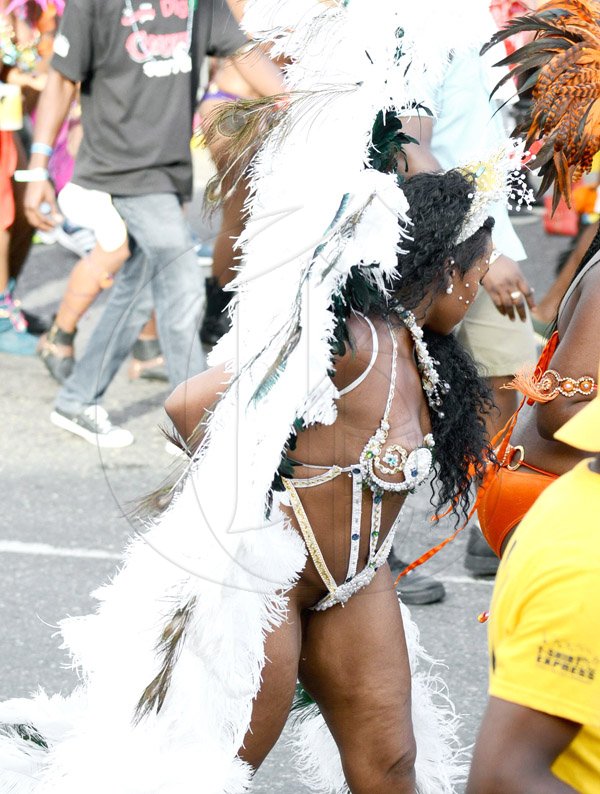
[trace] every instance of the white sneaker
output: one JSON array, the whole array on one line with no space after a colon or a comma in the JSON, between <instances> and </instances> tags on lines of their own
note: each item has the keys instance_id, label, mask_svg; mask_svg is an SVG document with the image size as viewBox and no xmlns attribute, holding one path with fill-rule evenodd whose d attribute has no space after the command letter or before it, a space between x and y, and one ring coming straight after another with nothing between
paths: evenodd
<instances>
[{"instance_id":1,"label":"white sneaker","mask_svg":"<svg viewBox=\"0 0 600 794\"><path fill-rule=\"evenodd\" d=\"M51 414L50 420L55 426L73 433L81 437L90 443L103 448L121 448L131 445L134 440L133 435L126 429L112 425L105 409L99 405L92 405L80 412L72 414L56 409Z\"/></svg>"},{"instance_id":2,"label":"white sneaker","mask_svg":"<svg viewBox=\"0 0 600 794\"><path fill-rule=\"evenodd\" d=\"M95 246L96 242L94 234L90 229L70 226L66 223L61 226L55 227L56 242L64 248L74 253L80 258L84 258Z\"/></svg>"}]
</instances>

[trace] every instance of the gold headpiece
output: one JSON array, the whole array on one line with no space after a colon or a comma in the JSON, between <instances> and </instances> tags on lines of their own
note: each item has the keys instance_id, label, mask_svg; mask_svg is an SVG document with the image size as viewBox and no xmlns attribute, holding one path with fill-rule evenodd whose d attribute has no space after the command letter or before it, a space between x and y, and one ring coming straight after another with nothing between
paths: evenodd
<instances>
[{"instance_id":1,"label":"gold headpiece","mask_svg":"<svg viewBox=\"0 0 600 794\"><path fill-rule=\"evenodd\" d=\"M512 140L497 149L486 159L461 165L460 170L474 177L474 192L468 196L473 200L455 244L462 243L476 232L489 216L493 204L502 203L519 211L524 204L528 209L533 200L532 191L527 187L525 175L521 169L524 159L522 152L523 142L519 140Z\"/></svg>"}]
</instances>

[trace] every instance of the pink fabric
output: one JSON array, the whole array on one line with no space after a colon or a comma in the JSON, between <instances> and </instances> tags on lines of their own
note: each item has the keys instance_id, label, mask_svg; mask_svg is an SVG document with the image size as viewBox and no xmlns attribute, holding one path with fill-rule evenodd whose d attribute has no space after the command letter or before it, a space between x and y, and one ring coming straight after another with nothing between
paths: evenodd
<instances>
[{"instance_id":1,"label":"pink fabric","mask_svg":"<svg viewBox=\"0 0 600 794\"><path fill-rule=\"evenodd\" d=\"M65 4L65 0L34 0L43 10L47 10L48 6L54 6L58 14L62 14L64 12ZM12 0L8 6L6 13L10 13L13 11L26 5L27 0Z\"/></svg>"},{"instance_id":2,"label":"pink fabric","mask_svg":"<svg viewBox=\"0 0 600 794\"><path fill-rule=\"evenodd\" d=\"M17 151L12 132L0 130L0 230L4 230L8 228L13 224L15 217L15 207L12 182L12 177L17 165Z\"/></svg>"},{"instance_id":3,"label":"pink fabric","mask_svg":"<svg viewBox=\"0 0 600 794\"><path fill-rule=\"evenodd\" d=\"M490 4L490 10L498 27L503 28L509 21L515 17L525 15L531 10L535 10L537 3L533 2L520 2L520 0L492 0ZM527 43L529 34L519 34L514 36L504 44L508 54L510 54L520 47Z\"/></svg>"},{"instance_id":4,"label":"pink fabric","mask_svg":"<svg viewBox=\"0 0 600 794\"><path fill-rule=\"evenodd\" d=\"M74 160L69 153L67 148L68 134L70 126L66 121L61 128L54 144L54 151L49 161L48 168L55 186L56 193L59 193L66 184L71 180L74 168Z\"/></svg>"}]
</instances>

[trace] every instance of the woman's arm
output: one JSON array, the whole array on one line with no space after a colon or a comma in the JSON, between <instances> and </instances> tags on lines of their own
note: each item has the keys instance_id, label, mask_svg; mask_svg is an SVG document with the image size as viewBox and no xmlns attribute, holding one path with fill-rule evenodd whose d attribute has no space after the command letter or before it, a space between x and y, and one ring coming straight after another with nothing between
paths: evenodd
<instances>
[{"instance_id":1,"label":"woman's arm","mask_svg":"<svg viewBox=\"0 0 600 794\"><path fill-rule=\"evenodd\" d=\"M270 96L282 94L286 91L281 70L267 55L260 51L259 47L232 57L231 62L234 67L255 93L261 96Z\"/></svg>"},{"instance_id":2,"label":"woman's arm","mask_svg":"<svg viewBox=\"0 0 600 794\"><path fill-rule=\"evenodd\" d=\"M202 419L206 411L212 406L231 380L231 373L226 372L223 364L203 372L177 386L165 402L165 410L181 437L187 442Z\"/></svg>"},{"instance_id":3,"label":"woman's arm","mask_svg":"<svg viewBox=\"0 0 600 794\"><path fill-rule=\"evenodd\" d=\"M47 82L38 102L34 135L34 140L52 147L62 124L66 117L76 91L76 84L51 67L48 75ZM52 214L58 214L54 190L48 179L28 183L25 193L24 203L26 218L32 226L45 230L51 230L55 224L51 218L41 212L40 206L45 202L52 206ZM36 151L30 156L29 169L47 168L49 156Z\"/></svg>"},{"instance_id":4,"label":"woman's arm","mask_svg":"<svg viewBox=\"0 0 600 794\"><path fill-rule=\"evenodd\" d=\"M600 266L596 266L586 274L579 285L577 302L567 326L561 336L560 344L550 362L549 369L555 370L561 377L568 377L576 379L583 376L590 376L596 380L598 373L598 363L600 359ZM542 438L551 440L556 431L589 401L590 397L577 393L572 397L566 397L560 394L550 402L535 404L536 428Z\"/></svg>"}]
</instances>

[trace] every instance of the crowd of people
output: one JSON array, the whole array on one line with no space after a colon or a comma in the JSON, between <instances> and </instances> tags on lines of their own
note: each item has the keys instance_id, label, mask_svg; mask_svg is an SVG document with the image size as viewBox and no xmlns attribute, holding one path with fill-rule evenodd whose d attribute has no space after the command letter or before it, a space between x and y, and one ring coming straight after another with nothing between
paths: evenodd
<instances>
[{"instance_id":1,"label":"crowd of people","mask_svg":"<svg viewBox=\"0 0 600 794\"><path fill-rule=\"evenodd\" d=\"M465 0L464 7L435 0L410 9L389 4L375 17L364 0L148 0L0 0L0 354L37 356L60 385L50 418L54 425L100 447L128 447L134 436L111 422L101 400L128 356L134 376L166 378L173 390L165 405L183 468L142 509L146 536L133 540L120 573L102 592L98 613L63 626L63 638L83 671L82 685L53 712L44 696L0 705L0 792L185 792L199 785L212 794L244 792L289 720L302 769L318 791L452 793L466 778L468 794L600 791L599 675L594 601L600 570L595 530L600 503L600 287L595 104L600 96L588 53L600 56L600 2ZM456 747L454 710L439 702L439 683L418 671L427 662L406 604L437 602L445 587L419 568L450 539L410 563L394 541L405 501L427 482L433 483L436 511L453 513L457 528L470 527L465 564L474 575L498 574L489 617L490 696L468 772ZM550 291L538 300L519 263L527 257L510 219L529 204L539 181L551 207L579 208L577 236ZM13 296L36 230L52 234L88 229L92 239L75 264L52 322L25 312ZM206 202L220 205L221 225L204 285L186 205L192 197L192 147L202 137L217 171L206 191ZM74 348L78 322L104 289L108 298L85 349ZM508 136L516 117L530 152Z\"/></svg>"}]
</instances>

